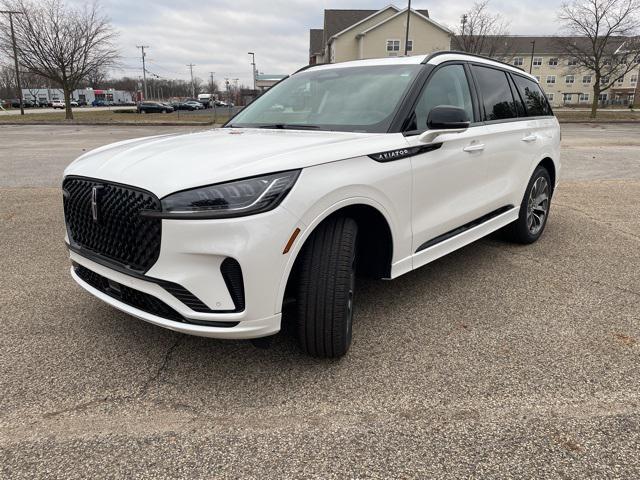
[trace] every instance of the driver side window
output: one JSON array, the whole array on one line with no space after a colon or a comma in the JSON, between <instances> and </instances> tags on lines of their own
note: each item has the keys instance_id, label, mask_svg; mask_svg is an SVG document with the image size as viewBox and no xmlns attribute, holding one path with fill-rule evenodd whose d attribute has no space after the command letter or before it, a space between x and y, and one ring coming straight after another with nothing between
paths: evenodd
<instances>
[{"instance_id":1,"label":"driver side window","mask_svg":"<svg viewBox=\"0 0 640 480\"><path fill-rule=\"evenodd\" d=\"M429 113L433 108L440 106L452 106L464 109L467 113L469 119L474 119L471 95L465 71L463 65L448 65L438 69L431 77L428 83L421 94L412 116L412 120L407 130L412 131L422 131L427 129L427 121Z\"/></svg>"}]
</instances>

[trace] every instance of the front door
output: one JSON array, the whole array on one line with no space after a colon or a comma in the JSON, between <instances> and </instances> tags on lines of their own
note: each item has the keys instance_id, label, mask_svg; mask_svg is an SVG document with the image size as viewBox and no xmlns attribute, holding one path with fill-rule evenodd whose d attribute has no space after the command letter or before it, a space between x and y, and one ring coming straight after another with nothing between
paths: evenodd
<instances>
[{"instance_id":1,"label":"front door","mask_svg":"<svg viewBox=\"0 0 640 480\"><path fill-rule=\"evenodd\" d=\"M487 177L486 157L482 141L483 125L473 123L476 119L468 76L464 64L444 64L431 74L416 104L406 139L410 146L423 146L425 152L411 157L413 177L412 210L413 252L423 248L436 238L485 215L489 197L486 187ZM428 113L435 107L445 105L465 109L472 124L465 132L442 134L436 138L433 146L441 145L435 150L419 141L419 134L427 130Z\"/></svg>"}]
</instances>

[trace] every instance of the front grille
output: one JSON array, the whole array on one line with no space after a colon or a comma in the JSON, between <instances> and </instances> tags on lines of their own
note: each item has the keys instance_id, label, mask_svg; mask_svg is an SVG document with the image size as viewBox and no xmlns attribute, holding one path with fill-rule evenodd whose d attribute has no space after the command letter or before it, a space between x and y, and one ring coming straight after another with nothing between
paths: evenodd
<instances>
[{"instance_id":1,"label":"front grille","mask_svg":"<svg viewBox=\"0 0 640 480\"><path fill-rule=\"evenodd\" d=\"M161 205L159 199L149 192L132 187L79 177L68 177L63 181L65 219L71 246L82 254L98 257L104 261L139 272L145 272L155 263L160 253L161 233L161 219L141 216L140 211L161 211ZM93 188L96 187L95 200L95 212L92 206ZM98 214L94 220L94 213Z\"/></svg>"},{"instance_id":2,"label":"front grille","mask_svg":"<svg viewBox=\"0 0 640 480\"><path fill-rule=\"evenodd\" d=\"M153 296L126 286L108 279L80 265L75 265L75 272L82 280L98 290L130 306L159 317L182 322L186 321L183 316L160 300Z\"/></svg>"}]
</instances>

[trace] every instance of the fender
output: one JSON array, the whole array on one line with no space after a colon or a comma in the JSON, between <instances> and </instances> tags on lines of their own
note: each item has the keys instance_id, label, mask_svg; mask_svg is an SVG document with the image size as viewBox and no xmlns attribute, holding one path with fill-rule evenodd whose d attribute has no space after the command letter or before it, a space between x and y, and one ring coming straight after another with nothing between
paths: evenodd
<instances>
[{"instance_id":1,"label":"fender","mask_svg":"<svg viewBox=\"0 0 640 480\"><path fill-rule=\"evenodd\" d=\"M391 218L388 212L382 204L368 197L363 197L355 196L344 199L333 204L324 210L312 220L306 224L301 221L299 223L300 233L294 242L288 254L289 257L281 278L276 299L276 303L274 312L279 313L281 312L284 299L285 289L295 262L302 248L307 240L315 230L318 225L332 214L343 208L354 205L366 205L374 208L382 214L390 227L394 245L396 245L396 231L393 227L394 223Z\"/></svg>"}]
</instances>

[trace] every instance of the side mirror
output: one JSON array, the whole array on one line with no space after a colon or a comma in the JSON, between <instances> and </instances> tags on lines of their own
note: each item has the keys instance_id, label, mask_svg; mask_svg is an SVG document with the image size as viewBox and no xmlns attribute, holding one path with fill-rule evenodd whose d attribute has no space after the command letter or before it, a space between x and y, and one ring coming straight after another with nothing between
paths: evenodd
<instances>
[{"instance_id":1,"label":"side mirror","mask_svg":"<svg viewBox=\"0 0 640 480\"><path fill-rule=\"evenodd\" d=\"M461 133L468 129L470 125L470 120L465 109L457 107L449 106L439 106L432 109L429 113L427 123L428 130L419 136L419 140L424 143L431 143L438 135L446 133Z\"/></svg>"}]
</instances>

